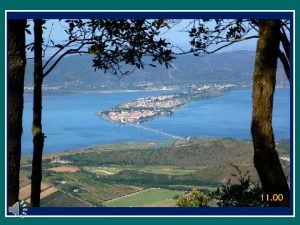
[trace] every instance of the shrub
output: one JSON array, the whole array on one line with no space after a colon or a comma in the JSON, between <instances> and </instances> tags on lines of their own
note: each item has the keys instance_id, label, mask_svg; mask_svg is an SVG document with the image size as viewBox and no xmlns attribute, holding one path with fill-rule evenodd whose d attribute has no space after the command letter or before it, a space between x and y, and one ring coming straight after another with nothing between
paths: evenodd
<instances>
[{"instance_id":1,"label":"shrub","mask_svg":"<svg viewBox=\"0 0 300 225\"><path fill-rule=\"evenodd\" d=\"M215 191L210 191L207 195L200 191L194 190L180 197L177 201L177 206L184 207L201 207L208 206L209 201L213 203L209 205L216 205L220 207L261 207L268 206L267 203L261 201L261 195L263 191L259 184L255 182L251 181L249 171L242 173L240 169L236 165L232 165L236 170L238 174L230 174L238 180L238 184L232 184L230 179L226 184L220 187Z\"/></svg>"},{"instance_id":2,"label":"shrub","mask_svg":"<svg viewBox=\"0 0 300 225\"><path fill-rule=\"evenodd\" d=\"M237 170L237 174L230 174L234 177L238 179L239 183L237 184L232 184L230 179L225 185L223 185L215 191L210 192L209 196L217 201L218 206L223 207L253 207L251 206L259 207L268 206L261 201L261 195L263 191L259 184L254 182L250 178L249 171L243 174L237 166L231 165Z\"/></svg>"},{"instance_id":3,"label":"shrub","mask_svg":"<svg viewBox=\"0 0 300 225\"><path fill-rule=\"evenodd\" d=\"M177 200L176 205L180 207L203 207L207 206L207 205L210 200L210 198L202 192L194 189L190 192L189 193L182 196Z\"/></svg>"}]
</instances>

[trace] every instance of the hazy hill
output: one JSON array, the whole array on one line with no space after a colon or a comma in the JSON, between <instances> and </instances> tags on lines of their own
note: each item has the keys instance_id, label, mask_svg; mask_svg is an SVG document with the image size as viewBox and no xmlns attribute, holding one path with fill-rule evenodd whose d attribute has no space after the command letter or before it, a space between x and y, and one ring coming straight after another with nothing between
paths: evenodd
<instances>
[{"instance_id":1,"label":"hazy hill","mask_svg":"<svg viewBox=\"0 0 300 225\"><path fill-rule=\"evenodd\" d=\"M93 55L71 56L67 57L62 60L49 75L46 79L44 83L50 86L64 86L64 88L93 89L107 89L130 88L138 88L151 87L159 85L176 85L206 83L234 83L251 82L255 56L255 52L245 51L237 51L233 52L227 52L200 57L196 57L192 55L186 55L180 56L174 60L173 68L167 69L161 65L154 68L150 66L146 66L144 70L137 70L130 74L120 79L116 76L109 73L105 73L100 70L95 71L92 65ZM28 86L32 86L33 60L27 61L25 84ZM280 63L278 70L278 82L287 82Z\"/></svg>"}]
</instances>

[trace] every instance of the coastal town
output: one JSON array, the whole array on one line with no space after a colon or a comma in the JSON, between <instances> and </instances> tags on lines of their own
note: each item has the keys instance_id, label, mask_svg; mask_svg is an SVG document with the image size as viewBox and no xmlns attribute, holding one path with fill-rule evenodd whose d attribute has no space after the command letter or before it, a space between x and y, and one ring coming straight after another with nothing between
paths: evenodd
<instances>
[{"instance_id":1,"label":"coastal town","mask_svg":"<svg viewBox=\"0 0 300 225\"><path fill-rule=\"evenodd\" d=\"M175 110L192 101L198 99L216 96L220 95L224 91L236 87L236 85L230 84L209 84L205 85L202 85L188 91L184 91L179 93L148 97L149 98L140 98L133 101L122 104L109 109L104 111L97 112L97 115L104 119L121 124L138 124L142 122L158 116L164 116L171 115Z\"/></svg>"},{"instance_id":2,"label":"coastal town","mask_svg":"<svg viewBox=\"0 0 300 225\"><path fill-rule=\"evenodd\" d=\"M186 104L186 101L184 99L180 98L176 95L164 95L160 96L146 98L140 98L135 101L127 103L114 109L110 110L106 113L104 111L104 115L106 115L109 120L119 123L138 123L149 118L154 117L160 115L170 115L173 109L179 107L184 104ZM98 113L98 115L103 116L103 112Z\"/></svg>"}]
</instances>

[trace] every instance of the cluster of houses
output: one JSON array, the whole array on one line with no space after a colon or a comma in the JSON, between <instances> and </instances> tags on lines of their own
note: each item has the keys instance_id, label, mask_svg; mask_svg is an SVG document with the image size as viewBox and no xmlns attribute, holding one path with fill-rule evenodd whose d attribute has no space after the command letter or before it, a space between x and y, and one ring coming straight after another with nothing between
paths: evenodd
<instances>
[{"instance_id":1,"label":"cluster of houses","mask_svg":"<svg viewBox=\"0 0 300 225\"><path fill-rule=\"evenodd\" d=\"M61 159L62 158L54 158L51 160L51 164L57 163L62 164L66 164L70 163L70 161Z\"/></svg>"},{"instance_id":2,"label":"cluster of houses","mask_svg":"<svg viewBox=\"0 0 300 225\"><path fill-rule=\"evenodd\" d=\"M206 84L204 85L203 85L197 88L198 91L202 91L215 90L222 90L234 87L236 87L236 85L232 84Z\"/></svg>"},{"instance_id":3,"label":"cluster of houses","mask_svg":"<svg viewBox=\"0 0 300 225\"><path fill-rule=\"evenodd\" d=\"M132 110L134 111L129 111L113 112L109 112L108 117L111 120L115 122L124 123L137 123L142 120L147 118L152 117L158 114L158 112L153 110Z\"/></svg>"},{"instance_id":4,"label":"cluster of houses","mask_svg":"<svg viewBox=\"0 0 300 225\"><path fill-rule=\"evenodd\" d=\"M173 99L177 96L173 95L165 95L161 96L156 96L148 98L140 98L135 101L124 104L119 108L121 108L125 109L136 108L172 108L177 106L183 103L183 100L179 99Z\"/></svg>"},{"instance_id":5,"label":"cluster of houses","mask_svg":"<svg viewBox=\"0 0 300 225\"><path fill-rule=\"evenodd\" d=\"M62 164L66 164L70 163L70 161L61 159L62 158L53 158L51 161L52 164L57 163ZM54 183L56 185L62 185L67 184L67 181L63 180L55 180ZM78 193L79 191L79 189L77 188L75 188L73 189L72 190L73 193Z\"/></svg>"},{"instance_id":6,"label":"cluster of houses","mask_svg":"<svg viewBox=\"0 0 300 225\"><path fill-rule=\"evenodd\" d=\"M140 98L135 101L123 104L116 109L111 110L107 114L107 118L112 121L119 123L138 123L146 119L159 115L166 115L168 110L172 109L184 104L184 100L176 97L176 95L164 95L160 96L156 96L148 98ZM99 113L97 114L101 116L103 114Z\"/></svg>"}]
</instances>

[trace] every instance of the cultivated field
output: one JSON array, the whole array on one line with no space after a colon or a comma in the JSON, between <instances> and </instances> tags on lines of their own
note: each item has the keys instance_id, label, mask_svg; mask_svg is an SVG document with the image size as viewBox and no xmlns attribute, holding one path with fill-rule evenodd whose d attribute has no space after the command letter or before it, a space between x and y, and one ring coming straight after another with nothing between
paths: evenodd
<instances>
[{"instance_id":1,"label":"cultivated field","mask_svg":"<svg viewBox=\"0 0 300 225\"><path fill-rule=\"evenodd\" d=\"M69 161L68 165L51 162L52 157L45 156L43 163L42 206L102 206L115 207L122 206L151 207L176 206L176 198L185 192L194 189L205 191L214 190L222 184L226 184L230 178L233 184L238 180L230 175L238 172L232 167L233 163L244 173L248 171L252 181L258 181L257 173L253 164L253 147L250 141L227 139L196 139L191 142L183 140L170 141L137 142L119 143L61 153L56 153L56 157ZM20 179L20 198L29 202L30 192L31 159L27 157L22 160ZM288 174L290 165L289 160L289 141L281 141L276 145L284 171Z\"/></svg>"},{"instance_id":2,"label":"cultivated field","mask_svg":"<svg viewBox=\"0 0 300 225\"><path fill-rule=\"evenodd\" d=\"M50 168L48 170L56 172L76 172L80 170L80 168L76 166L66 165L67 166L62 166Z\"/></svg>"},{"instance_id":3,"label":"cultivated field","mask_svg":"<svg viewBox=\"0 0 300 225\"><path fill-rule=\"evenodd\" d=\"M52 186L48 188L41 192L40 198L42 199L56 192L57 191L59 190Z\"/></svg>"},{"instance_id":4,"label":"cultivated field","mask_svg":"<svg viewBox=\"0 0 300 225\"><path fill-rule=\"evenodd\" d=\"M30 178L31 174L31 168L30 166L30 170L25 169L21 169L20 172L20 179L19 177L20 185L20 189L30 184L31 182L29 178Z\"/></svg>"},{"instance_id":5,"label":"cultivated field","mask_svg":"<svg viewBox=\"0 0 300 225\"><path fill-rule=\"evenodd\" d=\"M57 188L56 188L51 185L47 183L42 182L41 187L41 199L46 197L56 192L57 190ZM23 187L19 190L19 197L21 200L25 200L26 202L30 202L31 186L31 184L30 184Z\"/></svg>"},{"instance_id":6,"label":"cultivated field","mask_svg":"<svg viewBox=\"0 0 300 225\"><path fill-rule=\"evenodd\" d=\"M45 177L46 181L53 184L57 183L57 179L65 181L60 184L56 184L56 188L57 188L67 193L69 193L84 201L96 206L101 206L102 202L123 196L134 193L143 189L143 188L137 186L117 184L111 183L105 183L96 179L92 174L84 172L80 172L68 173L61 173L57 176L58 175L53 175Z\"/></svg>"},{"instance_id":7,"label":"cultivated field","mask_svg":"<svg viewBox=\"0 0 300 225\"><path fill-rule=\"evenodd\" d=\"M91 205L68 194L60 191L58 191L48 196L41 199L41 206L44 207L90 207Z\"/></svg>"}]
</instances>

